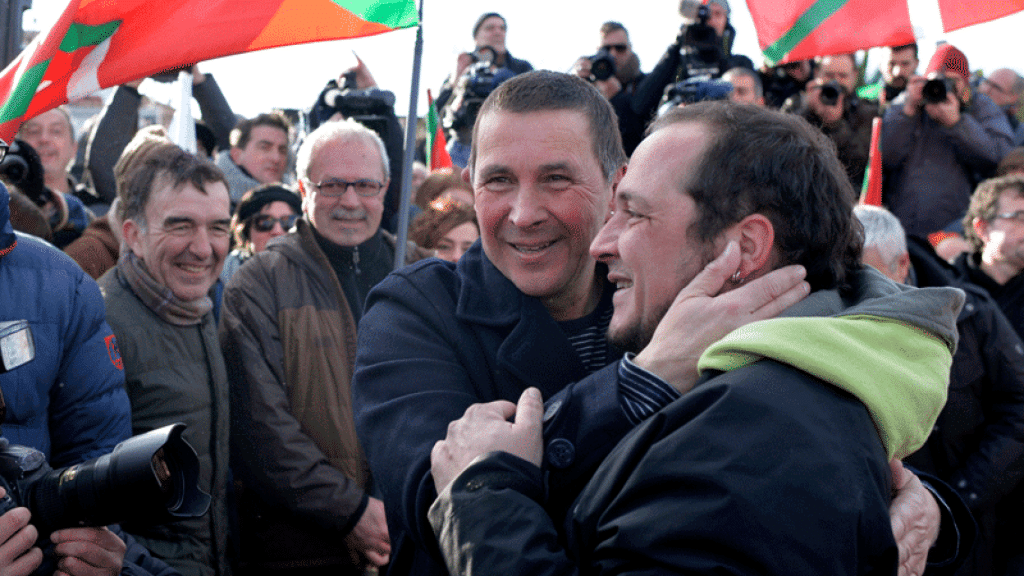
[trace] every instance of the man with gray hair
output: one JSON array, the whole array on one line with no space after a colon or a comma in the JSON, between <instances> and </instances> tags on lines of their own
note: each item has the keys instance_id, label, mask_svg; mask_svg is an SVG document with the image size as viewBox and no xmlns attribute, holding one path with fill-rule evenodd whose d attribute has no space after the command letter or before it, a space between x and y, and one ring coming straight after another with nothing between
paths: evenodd
<instances>
[{"instance_id":1,"label":"man with gray hair","mask_svg":"<svg viewBox=\"0 0 1024 576\"><path fill-rule=\"evenodd\" d=\"M233 408L232 445L236 476L245 486L240 496L241 534L240 569L267 574L277 572L359 574L365 566L382 566L389 560L390 544L382 502L372 496L370 474L353 426L350 388L357 330L367 292L392 270L396 240L380 227L383 210L383 192L389 185L389 160L380 137L352 119L325 123L307 137L297 155L298 180L305 213L290 233L273 240L233 275L224 292L221 341L227 360Z\"/></svg>"},{"instance_id":2,"label":"man with gray hair","mask_svg":"<svg viewBox=\"0 0 1024 576\"><path fill-rule=\"evenodd\" d=\"M927 242L919 238L906 236L897 218L882 207L856 206L854 213L863 226L865 239L862 260L895 281L923 287L951 286L962 289L968 298L957 320L959 344L953 356L948 397L934 429L923 447L905 460L919 469L937 476L954 488L972 511L979 528L976 544L958 574L1003 574L1007 558L1019 550L1019 538L1024 525L1019 512L1021 501L1019 494L1010 496L1019 483L1024 472L1016 463L1024 453L1024 347L1012 326L989 295L979 287L957 278L955 270L938 257Z\"/></svg>"}]
</instances>

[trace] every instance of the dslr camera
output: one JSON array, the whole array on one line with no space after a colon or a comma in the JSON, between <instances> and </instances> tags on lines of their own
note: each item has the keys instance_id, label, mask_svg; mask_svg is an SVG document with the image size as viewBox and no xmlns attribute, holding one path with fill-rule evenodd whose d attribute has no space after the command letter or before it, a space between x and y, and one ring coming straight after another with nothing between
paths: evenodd
<instances>
[{"instance_id":1,"label":"dslr camera","mask_svg":"<svg viewBox=\"0 0 1024 576\"><path fill-rule=\"evenodd\" d=\"M826 83L820 87L819 95L819 99L823 105L830 106L835 106L838 102L840 97L843 92L843 88L837 81L833 80Z\"/></svg>"},{"instance_id":2,"label":"dslr camera","mask_svg":"<svg viewBox=\"0 0 1024 576\"><path fill-rule=\"evenodd\" d=\"M956 85L954 80L939 72L930 75L922 88L922 96L925 101L932 104L938 104L946 101L949 93L956 94Z\"/></svg>"},{"instance_id":3,"label":"dslr camera","mask_svg":"<svg viewBox=\"0 0 1024 576\"><path fill-rule=\"evenodd\" d=\"M83 463L54 470L48 465L43 452L24 446L12 444L0 436L0 485L8 492L0 502L0 515L20 505L28 508L41 539L61 528L117 524L147 526L204 515L210 505L210 497L198 488L199 463L196 453L182 437L186 425L177 423L133 437L118 444L111 453ZM0 323L0 374L33 360L35 349L30 325L25 319ZM6 406L0 393L0 422L6 416Z\"/></svg>"},{"instance_id":4,"label":"dslr camera","mask_svg":"<svg viewBox=\"0 0 1024 576\"><path fill-rule=\"evenodd\" d=\"M590 82L607 80L615 74L616 70L615 59L607 49L603 48L596 53L585 58L590 61L590 69L591 73L589 78Z\"/></svg>"}]
</instances>

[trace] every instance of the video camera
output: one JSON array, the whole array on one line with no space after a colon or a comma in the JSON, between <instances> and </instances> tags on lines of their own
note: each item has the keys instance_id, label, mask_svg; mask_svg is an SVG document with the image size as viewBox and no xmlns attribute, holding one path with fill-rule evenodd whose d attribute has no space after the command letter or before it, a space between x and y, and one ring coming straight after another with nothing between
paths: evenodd
<instances>
[{"instance_id":1,"label":"video camera","mask_svg":"<svg viewBox=\"0 0 1024 576\"><path fill-rule=\"evenodd\" d=\"M128 525L146 526L205 515L211 498L198 488L199 464L197 454L182 436L186 425L177 423L127 439L118 444L111 453L83 463L55 470L48 465L44 453L29 447L11 444L6 438L0 438L0 485L8 492L0 501L0 515L20 505L28 508L41 539L58 529L82 526L103 526L116 523ZM0 323L0 374L27 363L35 357L35 347L30 325L24 319ZM0 423L6 417L6 406L0 393Z\"/></svg>"},{"instance_id":2,"label":"video camera","mask_svg":"<svg viewBox=\"0 0 1024 576\"><path fill-rule=\"evenodd\" d=\"M591 62L590 69L591 73L589 78L590 82L607 80L616 73L616 68L615 59L605 47L594 54L585 58Z\"/></svg>"},{"instance_id":3,"label":"video camera","mask_svg":"<svg viewBox=\"0 0 1024 576\"><path fill-rule=\"evenodd\" d=\"M346 118L351 118L377 133L383 139L387 139L387 130L388 114L392 112L395 101L395 97L393 93L375 88L358 89L356 82L355 71L345 73L343 85L337 87L333 87L324 91L322 97L322 104Z\"/></svg>"},{"instance_id":4,"label":"video camera","mask_svg":"<svg viewBox=\"0 0 1024 576\"><path fill-rule=\"evenodd\" d=\"M464 72L456 86L456 101L461 95L461 105L450 107L442 120L443 127L447 130L457 131L472 127L478 114L481 105L490 93L502 82L512 77L513 73L506 68L492 69L492 63L495 53L493 49L485 46L470 55L474 61Z\"/></svg>"},{"instance_id":5,"label":"video camera","mask_svg":"<svg viewBox=\"0 0 1024 576\"><path fill-rule=\"evenodd\" d=\"M922 88L922 96L925 101L932 104L938 104L946 101L949 93L956 94L956 85L954 80L946 76L940 72L935 72L929 76Z\"/></svg>"},{"instance_id":6,"label":"video camera","mask_svg":"<svg viewBox=\"0 0 1024 576\"><path fill-rule=\"evenodd\" d=\"M709 79L687 79L667 87L663 101L656 116L661 116L670 109L681 104L689 104L709 100L726 100L733 89L729 81Z\"/></svg>"},{"instance_id":7,"label":"video camera","mask_svg":"<svg viewBox=\"0 0 1024 576\"><path fill-rule=\"evenodd\" d=\"M683 68L677 76L679 78L689 78L702 76L713 77L720 77L725 71L723 63L729 55L726 47L731 45L731 29L727 26L724 37L720 38L714 28L707 23L711 12L706 4L701 4L697 10L696 22L681 25L678 40Z\"/></svg>"}]
</instances>

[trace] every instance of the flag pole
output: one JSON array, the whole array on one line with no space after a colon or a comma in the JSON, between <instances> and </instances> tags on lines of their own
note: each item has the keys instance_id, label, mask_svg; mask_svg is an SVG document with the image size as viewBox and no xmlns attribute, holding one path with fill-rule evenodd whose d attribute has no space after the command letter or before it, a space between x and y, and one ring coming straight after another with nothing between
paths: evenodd
<instances>
[{"instance_id":1,"label":"flag pole","mask_svg":"<svg viewBox=\"0 0 1024 576\"><path fill-rule=\"evenodd\" d=\"M395 252L394 270L401 268L405 264L409 223L409 207L411 200L411 181L414 156L416 145L416 130L418 122L417 99L419 89L420 71L423 41L422 34L423 0L420 0L418 15L419 23L417 28L409 102L409 110L406 120L406 132L403 168L401 178L401 188L396 235L397 241Z\"/></svg>"}]
</instances>

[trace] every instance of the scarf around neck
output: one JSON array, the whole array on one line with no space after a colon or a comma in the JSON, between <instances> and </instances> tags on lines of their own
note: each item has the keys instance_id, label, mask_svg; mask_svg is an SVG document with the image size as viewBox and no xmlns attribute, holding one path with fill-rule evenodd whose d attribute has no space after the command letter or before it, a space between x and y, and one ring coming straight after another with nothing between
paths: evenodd
<instances>
[{"instance_id":1,"label":"scarf around neck","mask_svg":"<svg viewBox=\"0 0 1024 576\"><path fill-rule=\"evenodd\" d=\"M185 301L175 297L171 290L152 277L141 260L130 250L125 250L119 260L119 268L129 286L146 306L165 321L171 324L181 326L197 325L202 321L202 317L213 309L212 299L207 295L191 301Z\"/></svg>"}]
</instances>

